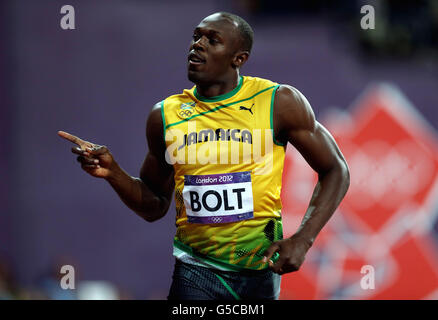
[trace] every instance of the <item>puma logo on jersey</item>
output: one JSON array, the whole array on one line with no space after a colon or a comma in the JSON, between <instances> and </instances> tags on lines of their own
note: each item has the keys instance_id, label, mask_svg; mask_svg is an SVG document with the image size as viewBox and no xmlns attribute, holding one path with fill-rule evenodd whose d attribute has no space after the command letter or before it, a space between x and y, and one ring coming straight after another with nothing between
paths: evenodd
<instances>
[{"instance_id":1,"label":"puma logo on jersey","mask_svg":"<svg viewBox=\"0 0 438 320\"><path fill-rule=\"evenodd\" d=\"M241 105L239 110L247 110L248 111L253 115L252 109L254 105L254 102L250 108L249 108L242 106Z\"/></svg>"}]
</instances>

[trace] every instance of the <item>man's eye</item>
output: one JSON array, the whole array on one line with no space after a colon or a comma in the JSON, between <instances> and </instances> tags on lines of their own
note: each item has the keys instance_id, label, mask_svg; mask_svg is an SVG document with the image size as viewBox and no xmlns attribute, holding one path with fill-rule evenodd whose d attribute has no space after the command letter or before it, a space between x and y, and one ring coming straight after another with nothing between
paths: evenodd
<instances>
[{"instance_id":1,"label":"man's eye","mask_svg":"<svg viewBox=\"0 0 438 320\"><path fill-rule=\"evenodd\" d=\"M214 44L218 43L218 40L213 38L210 38L209 40L210 44Z\"/></svg>"}]
</instances>

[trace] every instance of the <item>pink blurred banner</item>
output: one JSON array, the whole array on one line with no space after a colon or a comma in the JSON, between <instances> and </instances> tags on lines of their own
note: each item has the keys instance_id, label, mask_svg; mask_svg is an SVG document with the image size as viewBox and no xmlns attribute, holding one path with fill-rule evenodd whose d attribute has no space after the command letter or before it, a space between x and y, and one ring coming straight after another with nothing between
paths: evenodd
<instances>
[{"instance_id":1,"label":"pink blurred banner","mask_svg":"<svg viewBox=\"0 0 438 320\"><path fill-rule=\"evenodd\" d=\"M368 87L348 113L334 112L321 121L334 136L345 156L351 171L351 185L346 197L337 211L317 239L300 271L283 276L281 299L438 299L438 135L397 87L387 84L378 84ZM284 231L285 237L294 234L308 205L317 177L296 150L289 146L284 170L282 190ZM374 276L374 288L363 286L364 277ZM367 271L371 266L373 274Z\"/></svg>"}]
</instances>

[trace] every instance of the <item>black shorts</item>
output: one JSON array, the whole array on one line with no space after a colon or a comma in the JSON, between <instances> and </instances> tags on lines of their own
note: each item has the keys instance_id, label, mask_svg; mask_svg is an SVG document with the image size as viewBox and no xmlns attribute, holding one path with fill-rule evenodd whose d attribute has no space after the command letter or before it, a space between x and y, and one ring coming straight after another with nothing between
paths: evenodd
<instances>
[{"instance_id":1,"label":"black shorts","mask_svg":"<svg viewBox=\"0 0 438 320\"><path fill-rule=\"evenodd\" d=\"M280 289L281 276L269 269L261 270L246 270L237 272L233 271L222 271L210 268L189 264L176 259L173 275L173 279L168 298L170 300L234 300L249 299L278 300Z\"/></svg>"}]
</instances>

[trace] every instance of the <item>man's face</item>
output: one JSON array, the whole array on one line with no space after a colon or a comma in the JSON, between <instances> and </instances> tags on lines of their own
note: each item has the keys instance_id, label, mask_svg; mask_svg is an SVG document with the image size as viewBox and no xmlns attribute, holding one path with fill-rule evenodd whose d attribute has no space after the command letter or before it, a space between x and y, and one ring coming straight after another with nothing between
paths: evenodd
<instances>
[{"instance_id":1,"label":"man's face","mask_svg":"<svg viewBox=\"0 0 438 320\"><path fill-rule=\"evenodd\" d=\"M236 25L231 21L222 17L218 14L214 14L204 19L195 29L193 34L193 38L190 44L190 51L188 57L188 79L196 84L201 83L207 84L217 82L224 78L224 75L232 69L232 60L239 47L239 37Z\"/></svg>"}]
</instances>

